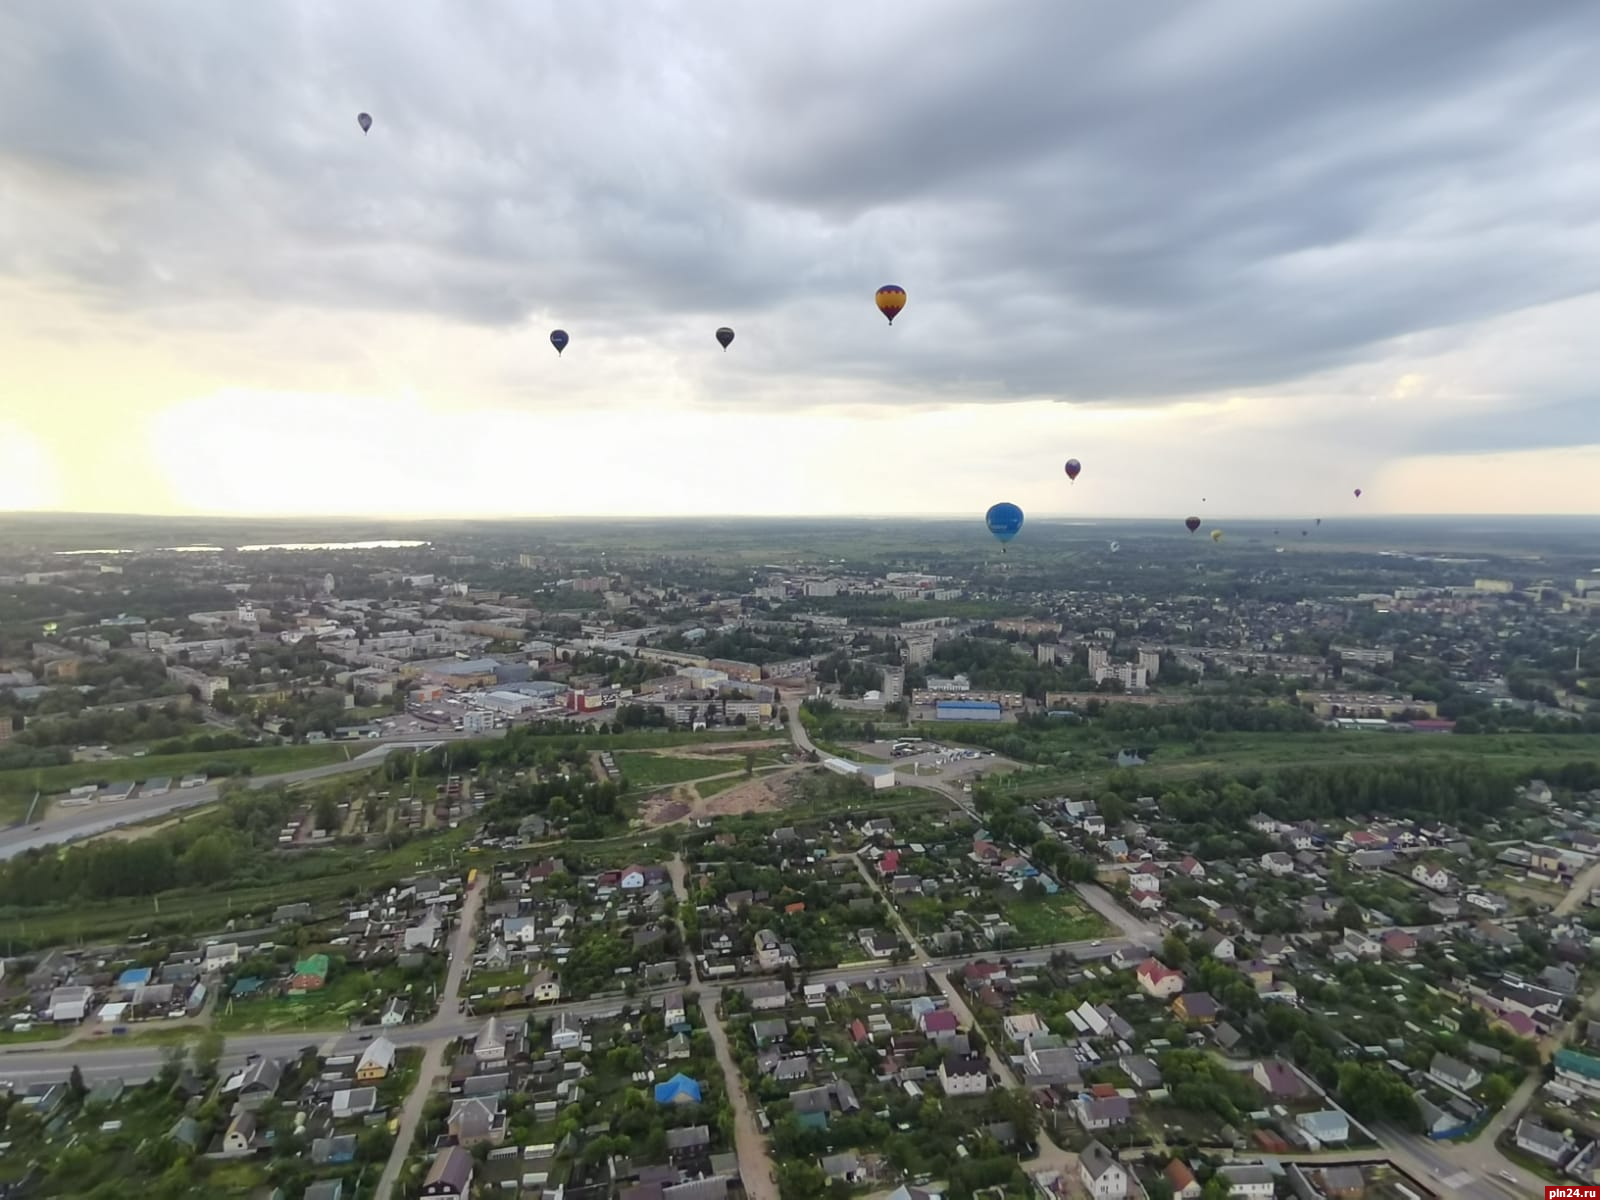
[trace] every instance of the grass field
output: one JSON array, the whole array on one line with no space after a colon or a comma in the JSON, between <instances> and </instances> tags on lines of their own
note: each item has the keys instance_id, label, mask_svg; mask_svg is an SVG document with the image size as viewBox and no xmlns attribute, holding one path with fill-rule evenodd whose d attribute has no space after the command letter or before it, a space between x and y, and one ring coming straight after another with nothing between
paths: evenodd
<instances>
[{"instance_id":1,"label":"grass field","mask_svg":"<svg viewBox=\"0 0 1600 1200\"><path fill-rule=\"evenodd\" d=\"M1517 770L1545 769L1568 761L1600 759L1600 735L1501 734L1482 736L1428 735L1329 731L1309 734L1207 734L1197 747L1195 743L1158 743L1145 766L1133 769L1141 779L1179 778L1214 771L1228 772L1250 768L1321 767L1382 763L1409 764L1471 759L1489 766ZM1051 795L1065 787L1090 783L1120 769L1102 760L1080 768L1032 770L1017 774L1006 790L1023 797Z\"/></svg>"},{"instance_id":2,"label":"grass field","mask_svg":"<svg viewBox=\"0 0 1600 1200\"><path fill-rule=\"evenodd\" d=\"M0 1030L0 1046L22 1045L36 1042L53 1041L66 1035L61 1031L48 1023L41 1023L26 1031Z\"/></svg>"},{"instance_id":3,"label":"grass field","mask_svg":"<svg viewBox=\"0 0 1600 1200\"><path fill-rule=\"evenodd\" d=\"M0 772L0 816L20 817L36 790L48 796L85 783L137 781L166 776L175 784L180 777L211 765L225 762L238 767L248 766L253 776L275 775L346 760L346 746L336 744L291 745L142 757Z\"/></svg>"},{"instance_id":4,"label":"grass field","mask_svg":"<svg viewBox=\"0 0 1600 1200\"><path fill-rule=\"evenodd\" d=\"M1064 892L1030 901L1017 894L1001 906L1004 917L1015 927L1020 945L1035 946L1097 938L1107 932L1107 924L1099 915L1086 908L1073 892Z\"/></svg>"},{"instance_id":5,"label":"grass field","mask_svg":"<svg viewBox=\"0 0 1600 1200\"><path fill-rule=\"evenodd\" d=\"M561 733L545 735L553 742L562 743L573 742L581 749L614 751L664 749L691 745L786 739L786 732L780 729L766 730L734 727L694 731L643 730L612 734L574 734Z\"/></svg>"},{"instance_id":6,"label":"grass field","mask_svg":"<svg viewBox=\"0 0 1600 1200\"><path fill-rule=\"evenodd\" d=\"M615 755L616 765L626 780L634 786L647 787L660 786L697 780L737 770L742 774L743 760L714 761L683 758L673 758L645 753L622 752Z\"/></svg>"}]
</instances>

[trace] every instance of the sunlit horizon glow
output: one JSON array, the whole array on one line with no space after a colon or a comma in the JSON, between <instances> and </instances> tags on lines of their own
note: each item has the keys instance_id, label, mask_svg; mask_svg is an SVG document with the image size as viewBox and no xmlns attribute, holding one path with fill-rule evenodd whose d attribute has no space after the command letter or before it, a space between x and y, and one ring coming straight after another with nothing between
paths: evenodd
<instances>
[{"instance_id":1,"label":"sunlit horizon glow","mask_svg":"<svg viewBox=\"0 0 1600 1200\"><path fill-rule=\"evenodd\" d=\"M1022 0L1008 21L972 31L969 4L936 0L891 20L837 0L717 6L528 3L471 22L446 4L231 7L27 1L0 12L10 62L0 81L0 510L164 515L449 517L976 514L1003 498L1036 517L1180 517L1199 508L1225 516L1600 513L1600 417L1591 344L1600 316L1600 166L1582 150L1600 130L1600 87L1577 48L1600 36L1600 9L1361 5L1315 0L1263 23L1256 3L1165 3L1128 15ZM891 329L874 308L874 289L893 281L909 294ZM724 323L738 334L726 355L711 336ZM572 336L559 359L547 340L556 325Z\"/></svg>"}]
</instances>

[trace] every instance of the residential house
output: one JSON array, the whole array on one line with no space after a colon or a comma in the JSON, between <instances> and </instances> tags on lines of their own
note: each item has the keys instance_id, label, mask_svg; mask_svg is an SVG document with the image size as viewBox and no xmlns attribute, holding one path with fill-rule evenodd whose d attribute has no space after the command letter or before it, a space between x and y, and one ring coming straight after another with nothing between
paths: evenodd
<instances>
[{"instance_id":1,"label":"residential house","mask_svg":"<svg viewBox=\"0 0 1600 1200\"><path fill-rule=\"evenodd\" d=\"M1027 1012L1008 1015L1003 1019L1004 1033L1008 1039L1019 1044L1026 1043L1032 1036L1049 1033L1048 1027L1036 1013Z\"/></svg>"},{"instance_id":2,"label":"residential house","mask_svg":"<svg viewBox=\"0 0 1600 1200\"><path fill-rule=\"evenodd\" d=\"M1443 1085L1461 1092L1469 1092L1483 1082L1483 1074L1475 1067L1442 1053L1436 1053L1432 1058L1428 1071L1428 1076Z\"/></svg>"},{"instance_id":3,"label":"residential house","mask_svg":"<svg viewBox=\"0 0 1600 1200\"><path fill-rule=\"evenodd\" d=\"M228 1126L224 1135L222 1148L225 1153L232 1154L252 1153L255 1149L256 1119L253 1111L245 1110L236 1114Z\"/></svg>"},{"instance_id":4,"label":"residential house","mask_svg":"<svg viewBox=\"0 0 1600 1200\"><path fill-rule=\"evenodd\" d=\"M581 1019L563 1010L556 1015L551 1024L550 1037L552 1048L563 1051L578 1048L582 1041L582 1030Z\"/></svg>"},{"instance_id":5,"label":"residential house","mask_svg":"<svg viewBox=\"0 0 1600 1200\"><path fill-rule=\"evenodd\" d=\"M894 934L879 930L861 930L858 934L858 939L863 949L872 959L883 959L893 957L899 948L899 940Z\"/></svg>"},{"instance_id":6,"label":"residential house","mask_svg":"<svg viewBox=\"0 0 1600 1200\"><path fill-rule=\"evenodd\" d=\"M1226 1163L1219 1170L1229 1187L1229 1196L1241 1200L1271 1200L1275 1193L1274 1175L1268 1167L1256 1164L1244 1164Z\"/></svg>"},{"instance_id":7,"label":"residential house","mask_svg":"<svg viewBox=\"0 0 1600 1200\"><path fill-rule=\"evenodd\" d=\"M1079 1097L1074 1106L1076 1118L1085 1130L1093 1132L1119 1127L1127 1123L1131 1116L1130 1102L1122 1096L1101 1097L1084 1095Z\"/></svg>"},{"instance_id":8,"label":"residential house","mask_svg":"<svg viewBox=\"0 0 1600 1200\"><path fill-rule=\"evenodd\" d=\"M380 1024L386 1028L390 1028L403 1024L409 1013L409 1001L400 997L391 997L386 1003L380 1018Z\"/></svg>"},{"instance_id":9,"label":"residential house","mask_svg":"<svg viewBox=\"0 0 1600 1200\"><path fill-rule=\"evenodd\" d=\"M331 1111L335 1121L358 1117L374 1111L377 1107L377 1090L372 1085L353 1088L347 1088L334 1092L331 1099Z\"/></svg>"},{"instance_id":10,"label":"residential house","mask_svg":"<svg viewBox=\"0 0 1600 1200\"><path fill-rule=\"evenodd\" d=\"M753 1011L758 1011L782 1008L788 1003L788 990L781 981L771 980L747 984L742 989L745 997Z\"/></svg>"},{"instance_id":11,"label":"residential house","mask_svg":"<svg viewBox=\"0 0 1600 1200\"><path fill-rule=\"evenodd\" d=\"M524 987L524 998L533 1003L557 1002L561 996L561 987L558 977L547 968L536 973Z\"/></svg>"},{"instance_id":12,"label":"residential house","mask_svg":"<svg viewBox=\"0 0 1600 1200\"><path fill-rule=\"evenodd\" d=\"M1174 1013L1182 1020L1208 1024L1216 1020L1220 1009L1213 997L1206 991L1180 994L1172 1005Z\"/></svg>"},{"instance_id":13,"label":"residential house","mask_svg":"<svg viewBox=\"0 0 1600 1200\"><path fill-rule=\"evenodd\" d=\"M948 1055L940 1064L939 1077L945 1095L970 1095L985 1093L988 1087L988 1064L985 1057L978 1055Z\"/></svg>"},{"instance_id":14,"label":"residential house","mask_svg":"<svg viewBox=\"0 0 1600 1200\"><path fill-rule=\"evenodd\" d=\"M1162 874L1159 867L1151 862L1130 867L1127 874L1127 880L1130 891L1160 891Z\"/></svg>"},{"instance_id":15,"label":"residential house","mask_svg":"<svg viewBox=\"0 0 1600 1200\"><path fill-rule=\"evenodd\" d=\"M1343 950L1359 960L1375 960L1382 956L1382 946L1378 941L1355 929L1346 929L1340 945Z\"/></svg>"},{"instance_id":16,"label":"residential house","mask_svg":"<svg viewBox=\"0 0 1600 1200\"><path fill-rule=\"evenodd\" d=\"M1136 910L1142 912L1156 912L1162 910L1164 902L1160 892L1145 890L1136 890L1129 893L1129 900L1132 907Z\"/></svg>"},{"instance_id":17,"label":"residential house","mask_svg":"<svg viewBox=\"0 0 1600 1200\"><path fill-rule=\"evenodd\" d=\"M1236 956L1236 946L1232 937L1219 931L1207 929L1198 939L1210 956L1224 962L1232 962Z\"/></svg>"},{"instance_id":18,"label":"residential house","mask_svg":"<svg viewBox=\"0 0 1600 1200\"><path fill-rule=\"evenodd\" d=\"M1298 1114L1295 1118L1296 1124L1307 1136L1324 1145L1342 1145L1348 1141L1350 1133L1348 1119L1342 1111L1332 1109Z\"/></svg>"},{"instance_id":19,"label":"residential house","mask_svg":"<svg viewBox=\"0 0 1600 1200\"><path fill-rule=\"evenodd\" d=\"M1206 870L1203 864L1192 856L1186 855L1180 862L1176 869L1177 873L1191 880L1197 881L1206 879Z\"/></svg>"},{"instance_id":20,"label":"residential house","mask_svg":"<svg viewBox=\"0 0 1600 1200\"><path fill-rule=\"evenodd\" d=\"M1170 969L1154 957L1141 962L1136 970L1136 977L1141 988L1148 994L1159 999L1167 999L1180 993L1184 986L1185 978L1182 972Z\"/></svg>"},{"instance_id":21,"label":"residential house","mask_svg":"<svg viewBox=\"0 0 1600 1200\"><path fill-rule=\"evenodd\" d=\"M505 1138L506 1120L498 1098L471 1097L454 1100L447 1121L447 1129L458 1145L469 1148L482 1143L497 1144Z\"/></svg>"},{"instance_id":22,"label":"residential house","mask_svg":"<svg viewBox=\"0 0 1600 1200\"><path fill-rule=\"evenodd\" d=\"M1140 1090L1148 1091L1160 1088L1163 1082L1162 1074L1158 1066L1149 1058L1143 1055L1123 1055L1119 1061L1122 1069Z\"/></svg>"},{"instance_id":23,"label":"residential house","mask_svg":"<svg viewBox=\"0 0 1600 1200\"><path fill-rule=\"evenodd\" d=\"M1084 1189L1093 1200L1124 1200L1128 1193L1129 1178L1125 1169L1099 1141L1092 1140L1081 1153L1079 1159L1079 1179Z\"/></svg>"},{"instance_id":24,"label":"residential house","mask_svg":"<svg viewBox=\"0 0 1600 1200\"><path fill-rule=\"evenodd\" d=\"M840 1180L850 1186L867 1182L868 1174L859 1157L852 1152L825 1156L821 1160L821 1168L830 1180Z\"/></svg>"},{"instance_id":25,"label":"residential house","mask_svg":"<svg viewBox=\"0 0 1600 1200\"><path fill-rule=\"evenodd\" d=\"M433 1162L425 1178L420 1195L435 1200L467 1200L471 1192L474 1169L473 1159L469 1151L459 1146L451 1146L440 1152Z\"/></svg>"},{"instance_id":26,"label":"residential house","mask_svg":"<svg viewBox=\"0 0 1600 1200\"><path fill-rule=\"evenodd\" d=\"M959 1034L959 1021L954 1013L945 1009L924 1011L919 1020L920 1027L925 1036L938 1044L951 1040Z\"/></svg>"},{"instance_id":27,"label":"residential house","mask_svg":"<svg viewBox=\"0 0 1600 1200\"><path fill-rule=\"evenodd\" d=\"M260 1058L246 1067L239 1078L238 1099L240 1106L253 1111L274 1097L282 1078L282 1064L275 1060Z\"/></svg>"},{"instance_id":28,"label":"residential house","mask_svg":"<svg viewBox=\"0 0 1600 1200\"><path fill-rule=\"evenodd\" d=\"M1561 1134L1538 1123L1524 1118L1518 1121L1515 1130L1515 1143L1518 1149L1548 1163L1558 1166L1569 1157L1575 1147L1573 1142Z\"/></svg>"},{"instance_id":29,"label":"residential house","mask_svg":"<svg viewBox=\"0 0 1600 1200\"><path fill-rule=\"evenodd\" d=\"M1286 853L1281 851L1267 852L1261 856L1260 863L1263 869L1269 873L1278 876L1285 876L1293 873L1295 869L1293 859Z\"/></svg>"},{"instance_id":30,"label":"residential house","mask_svg":"<svg viewBox=\"0 0 1600 1200\"><path fill-rule=\"evenodd\" d=\"M1378 939L1384 953L1392 957L1410 959L1415 957L1418 942L1415 936L1401 929L1390 929L1383 932Z\"/></svg>"},{"instance_id":31,"label":"residential house","mask_svg":"<svg viewBox=\"0 0 1600 1200\"><path fill-rule=\"evenodd\" d=\"M393 1068L396 1059L397 1047L387 1037L377 1036L364 1050L358 1063L355 1078L359 1083L372 1083L384 1079Z\"/></svg>"},{"instance_id":32,"label":"residential house","mask_svg":"<svg viewBox=\"0 0 1600 1200\"><path fill-rule=\"evenodd\" d=\"M1029 1038L1025 1046L1023 1061L1024 1083L1029 1089L1053 1086L1076 1088L1081 1085L1081 1065L1073 1049L1061 1043L1061 1039L1048 1035Z\"/></svg>"},{"instance_id":33,"label":"residential house","mask_svg":"<svg viewBox=\"0 0 1600 1200\"><path fill-rule=\"evenodd\" d=\"M1252 1071L1253 1080L1275 1100L1292 1100L1307 1096L1309 1090L1303 1079L1287 1064L1275 1059L1268 1059L1257 1062Z\"/></svg>"},{"instance_id":34,"label":"residential house","mask_svg":"<svg viewBox=\"0 0 1600 1200\"><path fill-rule=\"evenodd\" d=\"M781 941L771 929L761 929L755 934L754 941L755 952L758 965L763 969L776 970L786 965L791 966L798 966L798 957L793 947Z\"/></svg>"},{"instance_id":35,"label":"residential house","mask_svg":"<svg viewBox=\"0 0 1600 1200\"><path fill-rule=\"evenodd\" d=\"M1163 1175L1170 1188L1173 1200L1199 1200L1202 1194L1202 1189L1189 1165L1182 1160L1175 1158L1169 1162L1164 1170Z\"/></svg>"},{"instance_id":36,"label":"residential house","mask_svg":"<svg viewBox=\"0 0 1600 1200\"><path fill-rule=\"evenodd\" d=\"M1441 867L1423 862L1419 862L1414 865L1411 874L1412 879L1433 891L1442 893L1450 890L1453 885L1449 872Z\"/></svg>"}]
</instances>

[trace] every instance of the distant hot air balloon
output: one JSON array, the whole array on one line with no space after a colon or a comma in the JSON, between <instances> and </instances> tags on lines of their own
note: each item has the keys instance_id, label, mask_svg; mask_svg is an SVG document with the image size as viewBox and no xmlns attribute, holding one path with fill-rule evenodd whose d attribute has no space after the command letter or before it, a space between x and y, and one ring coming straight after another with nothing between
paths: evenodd
<instances>
[{"instance_id":1,"label":"distant hot air balloon","mask_svg":"<svg viewBox=\"0 0 1600 1200\"><path fill-rule=\"evenodd\" d=\"M1215 543L1219 543L1223 538L1223 532L1219 529L1215 529L1210 532L1211 540Z\"/></svg>"},{"instance_id":2,"label":"distant hot air balloon","mask_svg":"<svg viewBox=\"0 0 1600 1200\"><path fill-rule=\"evenodd\" d=\"M1076 458L1067 460L1065 464L1065 472L1070 481L1075 481L1081 470L1081 465Z\"/></svg>"},{"instance_id":3,"label":"distant hot air balloon","mask_svg":"<svg viewBox=\"0 0 1600 1200\"><path fill-rule=\"evenodd\" d=\"M563 330L557 329L550 332L549 339L559 356L569 343L569 335Z\"/></svg>"},{"instance_id":4,"label":"distant hot air balloon","mask_svg":"<svg viewBox=\"0 0 1600 1200\"><path fill-rule=\"evenodd\" d=\"M372 118L367 112L363 112L358 115L358 123L364 134L368 132L372 125Z\"/></svg>"},{"instance_id":5,"label":"distant hot air balloon","mask_svg":"<svg viewBox=\"0 0 1600 1200\"><path fill-rule=\"evenodd\" d=\"M1302 530L1302 535L1301 535L1303 538L1309 535L1307 530Z\"/></svg>"},{"instance_id":6,"label":"distant hot air balloon","mask_svg":"<svg viewBox=\"0 0 1600 1200\"><path fill-rule=\"evenodd\" d=\"M1015 538L1023 525L1024 515L1020 507L1008 502L1000 502L990 507L987 511L985 521L988 531L1001 543L1003 554L1005 545Z\"/></svg>"},{"instance_id":7,"label":"distant hot air balloon","mask_svg":"<svg viewBox=\"0 0 1600 1200\"><path fill-rule=\"evenodd\" d=\"M1109 543L1110 551L1114 553L1120 551L1120 543L1114 540Z\"/></svg>"},{"instance_id":8,"label":"distant hot air balloon","mask_svg":"<svg viewBox=\"0 0 1600 1200\"><path fill-rule=\"evenodd\" d=\"M1201 525L1201 519L1195 516L1191 516L1186 519L1184 523L1191 534L1199 529Z\"/></svg>"},{"instance_id":9,"label":"distant hot air balloon","mask_svg":"<svg viewBox=\"0 0 1600 1200\"><path fill-rule=\"evenodd\" d=\"M1362 494L1362 489L1357 487L1354 491L1354 497L1359 498Z\"/></svg>"},{"instance_id":10,"label":"distant hot air balloon","mask_svg":"<svg viewBox=\"0 0 1600 1200\"><path fill-rule=\"evenodd\" d=\"M893 320L903 309L907 301L907 294L901 286L891 284L880 287L875 294L876 305L892 326Z\"/></svg>"},{"instance_id":11,"label":"distant hot air balloon","mask_svg":"<svg viewBox=\"0 0 1600 1200\"><path fill-rule=\"evenodd\" d=\"M1322 523L1322 518L1315 518L1315 524L1319 527Z\"/></svg>"},{"instance_id":12,"label":"distant hot air balloon","mask_svg":"<svg viewBox=\"0 0 1600 1200\"><path fill-rule=\"evenodd\" d=\"M722 327L717 330L715 336L725 352L734 339L735 335L733 330L729 327Z\"/></svg>"}]
</instances>

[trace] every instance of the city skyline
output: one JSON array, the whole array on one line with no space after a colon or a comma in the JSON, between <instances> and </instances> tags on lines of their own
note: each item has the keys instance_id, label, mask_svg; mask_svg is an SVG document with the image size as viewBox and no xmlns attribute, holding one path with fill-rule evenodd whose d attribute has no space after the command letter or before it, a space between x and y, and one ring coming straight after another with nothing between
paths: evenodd
<instances>
[{"instance_id":1,"label":"city skyline","mask_svg":"<svg viewBox=\"0 0 1600 1200\"><path fill-rule=\"evenodd\" d=\"M1600 123L1600 89L1584 67L1600 18L1589 6L1311 4L1269 14L1253 3L1163 4L1136 14L1023 2L1003 21L973 24L972 5L944 0L893 16L833 5L508 7L468 26L448 7L286 4L254 13L179 6L21 4L0 15L12 63L0 76L0 156L9 189L0 235L0 510L311 516L954 515L1010 499L1036 519L1600 512L1600 419L1587 343L1600 308L1599 176L1583 149ZM910 301L891 329L871 303L880 283L904 285ZM547 341L556 326L572 335L560 359ZM723 324L738 335L725 355L711 336Z\"/></svg>"}]
</instances>

